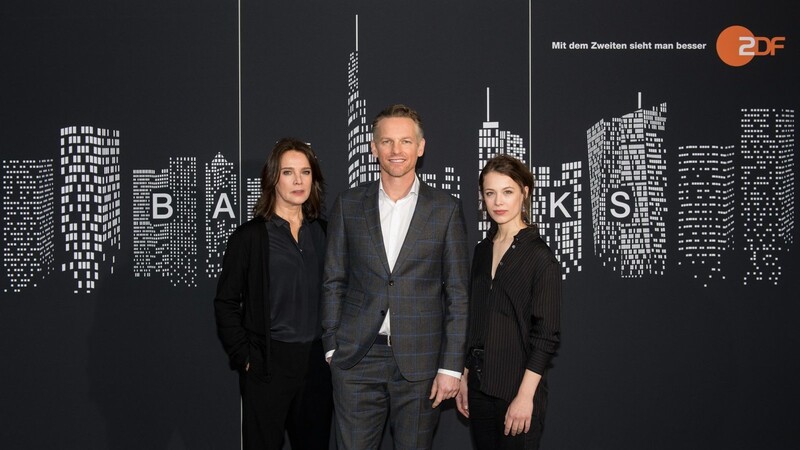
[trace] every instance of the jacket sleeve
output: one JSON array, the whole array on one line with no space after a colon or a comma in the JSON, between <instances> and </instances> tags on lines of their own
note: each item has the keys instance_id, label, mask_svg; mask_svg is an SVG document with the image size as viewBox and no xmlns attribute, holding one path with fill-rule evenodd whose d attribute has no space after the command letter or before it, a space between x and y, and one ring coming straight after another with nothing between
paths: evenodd
<instances>
[{"instance_id":1,"label":"jacket sleeve","mask_svg":"<svg viewBox=\"0 0 800 450\"><path fill-rule=\"evenodd\" d=\"M466 227L460 202L457 202L451 215L446 233L444 250L442 258L443 268L442 272L443 298L445 311L442 341L439 359L439 368L461 373L464 367L464 363L468 307L469 261L469 253L466 234Z\"/></svg>"},{"instance_id":2,"label":"jacket sleeve","mask_svg":"<svg viewBox=\"0 0 800 450\"><path fill-rule=\"evenodd\" d=\"M249 343L246 330L243 325L243 304L246 286L250 246L245 238L244 234L240 228L229 237L223 261L223 267L219 277L214 303L217 332L224 348L229 357L232 368L237 369L243 369L248 362L249 352Z\"/></svg>"},{"instance_id":3,"label":"jacket sleeve","mask_svg":"<svg viewBox=\"0 0 800 450\"><path fill-rule=\"evenodd\" d=\"M341 204L342 203L341 195L334 204L327 226L327 245L323 275L322 306L323 347L326 352L337 349L336 336L340 321L341 307L342 300L345 296L348 284L348 275L347 270L349 262L347 250L347 239Z\"/></svg>"}]
</instances>

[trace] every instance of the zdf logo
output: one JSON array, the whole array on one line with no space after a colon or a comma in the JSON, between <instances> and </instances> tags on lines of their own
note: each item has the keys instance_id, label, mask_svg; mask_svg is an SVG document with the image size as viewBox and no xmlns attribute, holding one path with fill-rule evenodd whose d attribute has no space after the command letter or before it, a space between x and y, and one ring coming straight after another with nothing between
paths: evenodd
<instances>
[{"instance_id":1,"label":"zdf logo","mask_svg":"<svg viewBox=\"0 0 800 450\"><path fill-rule=\"evenodd\" d=\"M742 26L735 25L727 28L721 32L717 39L716 46L717 52L721 60L725 63L731 66L736 67L742 66L748 63L756 56L775 56L776 50L784 48L785 37L775 37L771 38L756 36L748 29Z\"/></svg>"}]
</instances>

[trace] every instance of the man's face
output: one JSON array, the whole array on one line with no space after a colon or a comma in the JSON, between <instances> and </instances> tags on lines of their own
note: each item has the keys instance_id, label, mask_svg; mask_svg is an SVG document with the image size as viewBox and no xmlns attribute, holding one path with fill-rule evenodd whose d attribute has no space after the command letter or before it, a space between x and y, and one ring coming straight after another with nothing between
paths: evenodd
<instances>
[{"instance_id":1,"label":"man's face","mask_svg":"<svg viewBox=\"0 0 800 450\"><path fill-rule=\"evenodd\" d=\"M371 144L372 153L378 159L382 176L388 176L398 178L402 178L411 173L413 177L417 160L424 152L425 140L421 137L416 123L411 119L403 117L388 117L380 120L375 127L373 140Z\"/></svg>"}]
</instances>

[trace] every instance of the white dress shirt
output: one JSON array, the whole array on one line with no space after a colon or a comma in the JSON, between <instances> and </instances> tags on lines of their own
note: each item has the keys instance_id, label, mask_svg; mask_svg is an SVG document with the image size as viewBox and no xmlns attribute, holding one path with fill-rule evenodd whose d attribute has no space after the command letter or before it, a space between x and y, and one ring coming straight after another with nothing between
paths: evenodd
<instances>
[{"instance_id":1,"label":"white dress shirt","mask_svg":"<svg viewBox=\"0 0 800 450\"><path fill-rule=\"evenodd\" d=\"M405 239L416 206L420 183L419 179L415 177L411 188L407 195L395 202L386 193L383 187L382 180L379 184L379 210L384 247L390 271L393 271L394 266ZM380 330L379 334L390 335L390 312L387 308L387 312Z\"/></svg>"},{"instance_id":2,"label":"white dress shirt","mask_svg":"<svg viewBox=\"0 0 800 450\"><path fill-rule=\"evenodd\" d=\"M379 184L379 210L384 246L390 271L393 271L396 260L402 247L414 213L418 198L420 182L416 176L414 182L408 194L394 202L384 190L382 180ZM390 310L387 309L385 317L378 334L391 335L390 318ZM441 368L437 371L457 378L461 378L461 373Z\"/></svg>"}]
</instances>

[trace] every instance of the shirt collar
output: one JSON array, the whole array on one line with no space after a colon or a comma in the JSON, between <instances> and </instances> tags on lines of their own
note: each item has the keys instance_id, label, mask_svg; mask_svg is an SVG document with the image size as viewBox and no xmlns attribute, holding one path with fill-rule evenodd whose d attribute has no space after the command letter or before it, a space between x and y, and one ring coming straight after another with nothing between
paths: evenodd
<instances>
[{"instance_id":1,"label":"shirt collar","mask_svg":"<svg viewBox=\"0 0 800 450\"><path fill-rule=\"evenodd\" d=\"M277 227L281 227L285 226L288 227L289 225L288 221L278 215L273 213L268 221L271 222ZM307 219L304 216L302 223L304 225L308 223Z\"/></svg>"},{"instance_id":2,"label":"shirt collar","mask_svg":"<svg viewBox=\"0 0 800 450\"><path fill-rule=\"evenodd\" d=\"M420 182L419 178L415 175L413 184L408 194L399 200L406 198L408 198L410 195L419 196ZM378 185L379 187L379 191L382 198L390 200L390 198L384 189L382 179L379 179Z\"/></svg>"},{"instance_id":3,"label":"shirt collar","mask_svg":"<svg viewBox=\"0 0 800 450\"><path fill-rule=\"evenodd\" d=\"M537 224L530 224L521 230L515 235L514 239L517 240L530 239L534 239L540 237L540 233ZM496 223L492 222L489 230L488 230L486 239L490 241L494 238L498 230Z\"/></svg>"}]
</instances>

